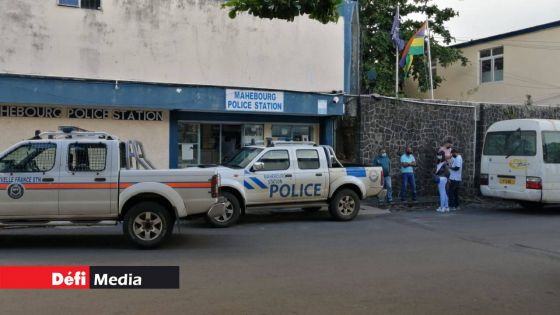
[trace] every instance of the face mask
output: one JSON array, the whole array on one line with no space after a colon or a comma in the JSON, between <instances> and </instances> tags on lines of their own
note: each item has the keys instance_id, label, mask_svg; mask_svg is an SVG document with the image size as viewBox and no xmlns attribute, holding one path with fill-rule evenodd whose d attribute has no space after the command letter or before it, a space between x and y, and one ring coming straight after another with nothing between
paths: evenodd
<instances>
[{"instance_id":1,"label":"face mask","mask_svg":"<svg viewBox=\"0 0 560 315\"><path fill-rule=\"evenodd\" d=\"M442 160L443 157L439 155L437 157L438 160Z\"/></svg>"},{"instance_id":2,"label":"face mask","mask_svg":"<svg viewBox=\"0 0 560 315\"><path fill-rule=\"evenodd\" d=\"M406 155L411 155L412 153L408 151L407 150Z\"/></svg>"},{"instance_id":3,"label":"face mask","mask_svg":"<svg viewBox=\"0 0 560 315\"><path fill-rule=\"evenodd\" d=\"M386 157L387 155L387 153L382 153L381 155L382 157Z\"/></svg>"},{"instance_id":4,"label":"face mask","mask_svg":"<svg viewBox=\"0 0 560 315\"><path fill-rule=\"evenodd\" d=\"M457 154L455 154L451 155L455 158L457 157Z\"/></svg>"}]
</instances>

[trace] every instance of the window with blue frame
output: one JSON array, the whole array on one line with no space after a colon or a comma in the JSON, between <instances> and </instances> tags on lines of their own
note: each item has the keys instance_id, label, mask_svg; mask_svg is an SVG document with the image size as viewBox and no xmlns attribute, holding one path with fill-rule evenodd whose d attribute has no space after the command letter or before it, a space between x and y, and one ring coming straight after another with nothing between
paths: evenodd
<instances>
[{"instance_id":1,"label":"window with blue frame","mask_svg":"<svg viewBox=\"0 0 560 315\"><path fill-rule=\"evenodd\" d=\"M101 9L101 0L56 0L58 1L58 5L65 6L75 7L87 9Z\"/></svg>"}]
</instances>

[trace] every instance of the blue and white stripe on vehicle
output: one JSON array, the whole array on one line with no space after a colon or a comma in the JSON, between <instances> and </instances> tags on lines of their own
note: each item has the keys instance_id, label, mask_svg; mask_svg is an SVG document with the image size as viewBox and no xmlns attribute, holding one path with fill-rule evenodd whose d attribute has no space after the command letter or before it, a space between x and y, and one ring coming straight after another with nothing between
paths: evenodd
<instances>
[{"instance_id":1,"label":"blue and white stripe on vehicle","mask_svg":"<svg viewBox=\"0 0 560 315\"><path fill-rule=\"evenodd\" d=\"M346 168L346 173L348 176L361 177L367 177L366 170L364 167L350 167Z\"/></svg>"}]
</instances>

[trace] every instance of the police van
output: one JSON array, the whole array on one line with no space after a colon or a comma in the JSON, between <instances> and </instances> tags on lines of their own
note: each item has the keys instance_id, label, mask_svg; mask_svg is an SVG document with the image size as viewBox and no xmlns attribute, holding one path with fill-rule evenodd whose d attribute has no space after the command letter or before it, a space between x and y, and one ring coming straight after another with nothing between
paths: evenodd
<instances>
[{"instance_id":1,"label":"police van","mask_svg":"<svg viewBox=\"0 0 560 315\"><path fill-rule=\"evenodd\" d=\"M493 124L486 132L481 163L480 188L482 195L487 196L518 201L523 206L531 209L540 208L543 204L554 203L560 203L560 120L530 119L504 120Z\"/></svg>"},{"instance_id":2,"label":"police van","mask_svg":"<svg viewBox=\"0 0 560 315\"><path fill-rule=\"evenodd\" d=\"M384 193L382 168L361 166L345 167L336 157L333 148L308 142L275 141L266 146L249 146L242 149L232 159L216 169L221 179L221 195L226 199L226 209L224 214L219 216L206 215L206 220L215 227L226 227L235 224L246 211L255 208L301 208L310 212L317 211L326 206L333 218L340 221L352 220L359 213L361 200Z\"/></svg>"}]
</instances>

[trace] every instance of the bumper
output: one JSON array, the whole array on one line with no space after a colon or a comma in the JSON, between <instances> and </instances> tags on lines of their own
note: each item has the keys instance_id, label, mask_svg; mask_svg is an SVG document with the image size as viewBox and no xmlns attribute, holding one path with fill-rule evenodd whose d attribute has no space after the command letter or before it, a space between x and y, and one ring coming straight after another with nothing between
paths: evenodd
<instances>
[{"instance_id":1,"label":"bumper","mask_svg":"<svg viewBox=\"0 0 560 315\"><path fill-rule=\"evenodd\" d=\"M218 200L218 202L213 205L212 206L207 213L209 217L213 217L222 216L225 214L226 204L226 199L222 197L221 196Z\"/></svg>"},{"instance_id":2,"label":"bumper","mask_svg":"<svg viewBox=\"0 0 560 315\"><path fill-rule=\"evenodd\" d=\"M482 195L488 197L512 200L525 201L540 202L542 197L542 190L531 190L517 191L498 189L493 189L487 186L481 186L480 189Z\"/></svg>"}]
</instances>

